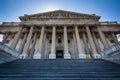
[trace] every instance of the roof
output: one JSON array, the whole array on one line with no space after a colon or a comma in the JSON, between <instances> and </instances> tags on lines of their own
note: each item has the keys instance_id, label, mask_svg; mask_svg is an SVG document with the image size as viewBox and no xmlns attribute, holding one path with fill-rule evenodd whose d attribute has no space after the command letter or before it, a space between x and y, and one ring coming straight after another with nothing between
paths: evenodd
<instances>
[{"instance_id":1,"label":"roof","mask_svg":"<svg viewBox=\"0 0 120 80\"><path fill-rule=\"evenodd\" d=\"M21 19L19 20L22 20L26 18L94 18L98 20L100 19L100 16L98 16L94 14L88 14L75 12L62 10L54 10L56 11L52 11L40 13L27 15L26 14L23 16L18 17Z\"/></svg>"}]
</instances>

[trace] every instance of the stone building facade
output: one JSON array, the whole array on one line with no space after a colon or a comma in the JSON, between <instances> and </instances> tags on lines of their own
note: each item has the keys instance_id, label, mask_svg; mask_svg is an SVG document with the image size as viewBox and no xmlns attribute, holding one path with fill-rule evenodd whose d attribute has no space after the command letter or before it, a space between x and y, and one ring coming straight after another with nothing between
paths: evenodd
<instances>
[{"instance_id":1,"label":"stone building facade","mask_svg":"<svg viewBox=\"0 0 120 80\"><path fill-rule=\"evenodd\" d=\"M68 11L61 10L57 10L55 11L47 12L29 15L20 16L19 19L22 21L20 22L2 22L4 23L0 25L0 33L4 35L2 43L4 43L6 45L19 52L19 58L28 59L55 59L59 58L70 59L83 59L100 58L101 56L100 52L103 51L111 46L115 43L118 42L116 35L120 33L120 24L119 24L116 22L100 22L99 20L100 18L101 17L94 14L86 14Z\"/></svg>"}]
</instances>

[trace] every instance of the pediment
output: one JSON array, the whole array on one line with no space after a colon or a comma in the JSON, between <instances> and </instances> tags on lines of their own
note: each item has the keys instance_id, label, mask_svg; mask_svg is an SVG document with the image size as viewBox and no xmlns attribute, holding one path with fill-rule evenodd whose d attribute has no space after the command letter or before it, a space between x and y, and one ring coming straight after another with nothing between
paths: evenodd
<instances>
[{"instance_id":1,"label":"pediment","mask_svg":"<svg viewBox=\"0 0 120 80\"><path fill-rule=\"evenodd\" d=\"M63 18L74 18L87 19L92 19L99 20L100 18L101 17L94 14L86 14L74 12L61 10L55 10L57 11L53 11L41 13L29 15L25 15L20 17L19 16L20 20L28 19L26 20L30 19L31 20L35 19L33 20L37 19L35 20L41 19L52 18L50 19L54 18L58 18L56 19Z\"/></svg>"}]
</instances>

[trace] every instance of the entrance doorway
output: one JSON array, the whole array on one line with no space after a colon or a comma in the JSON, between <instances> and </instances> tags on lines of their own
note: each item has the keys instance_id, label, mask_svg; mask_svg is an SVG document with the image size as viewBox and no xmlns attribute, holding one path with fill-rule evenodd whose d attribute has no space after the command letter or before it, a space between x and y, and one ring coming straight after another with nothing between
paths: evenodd
<instances>
[{"instance_id":1,"label":"entrance doorway","mask_svg":"<svg viewBox=\"0 0 120 80\"><path fill-rule=\"evenodd\" d=\"M56 58L63 58L63 50L57 50L56 53Z\"/></svg>"}]
</instances>

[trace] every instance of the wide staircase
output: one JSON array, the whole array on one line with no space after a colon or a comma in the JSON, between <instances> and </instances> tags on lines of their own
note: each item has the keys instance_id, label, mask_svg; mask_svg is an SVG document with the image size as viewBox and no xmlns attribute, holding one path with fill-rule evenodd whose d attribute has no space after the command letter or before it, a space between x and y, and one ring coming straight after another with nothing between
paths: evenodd
<instances>
[{"instance_id":1,"label":"wide staircase","mask_svg":"<svg viewBox=\"0 0 120 80\"><path fill-rule=\"evenodd\" d=\"M90 60L84 59L70 59L72 60L64 59L55 59L51 60L47 59L48 60L32 59L27 59L21 60L23 59L19 60L21 59L14 61L5 63L0 65L0 80L120 80L120 64L118 64L114 63L99 59L88 59Z\"/></svg>"}]
</instances>

